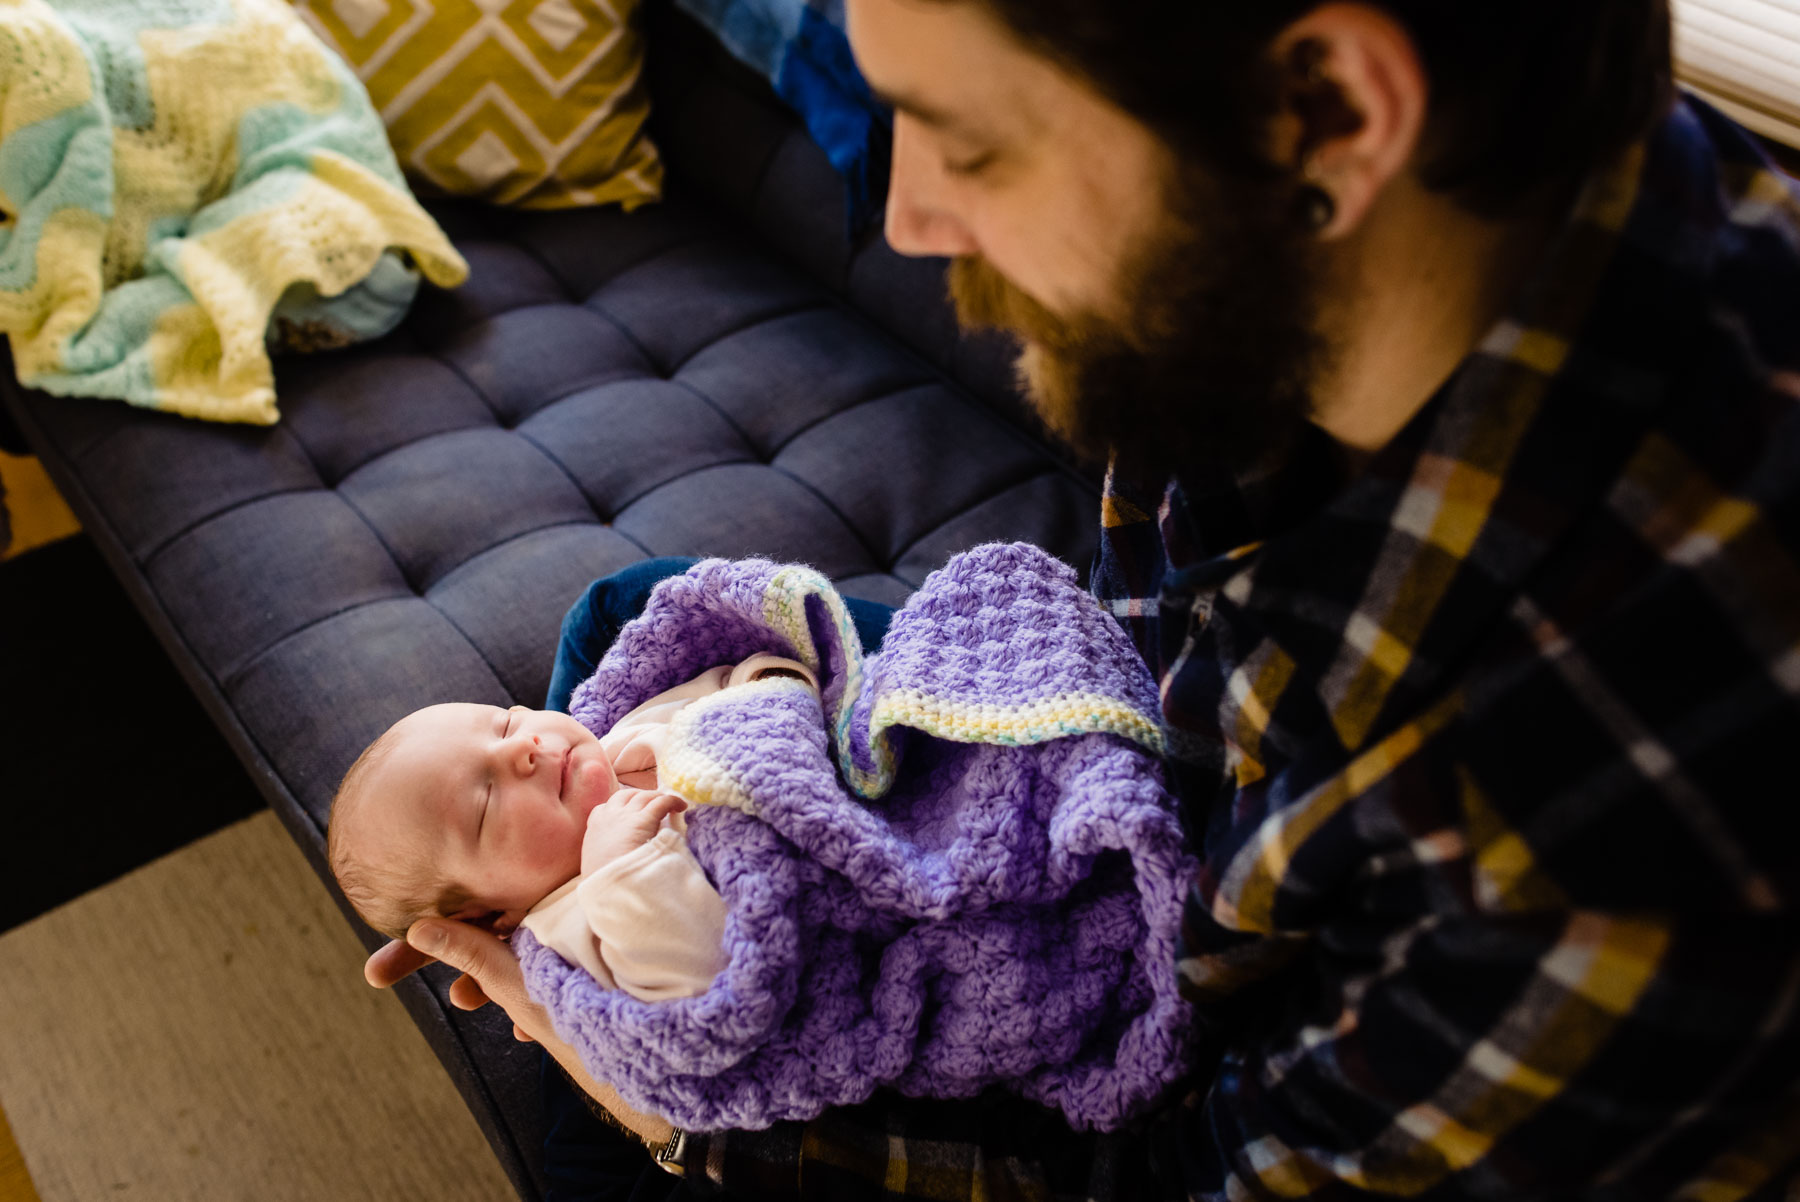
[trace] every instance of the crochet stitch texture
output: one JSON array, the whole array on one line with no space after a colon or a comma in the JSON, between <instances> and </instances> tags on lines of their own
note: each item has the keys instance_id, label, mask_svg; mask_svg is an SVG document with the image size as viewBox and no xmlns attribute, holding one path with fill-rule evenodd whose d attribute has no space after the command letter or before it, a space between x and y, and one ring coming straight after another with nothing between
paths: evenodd
<instances>
[{"instance_id":1,"label":"crochet stitch texture","mask_svg":"<svg viewBox=\"0 0 1800 1202\"><path fill-rule=\"evenodd\" d=\"M690 844L727 903L727 967L704 995L650 1004L605 989L522 931L514 939L529 989L596 1078L613 1084L630 1104L692 1129L755 1128L863 1100L884 1085L915 1096L964 1097L996 1084L1061 1110L1076 1127L1114 1128L1148 1106L1190 1063L1191 1012L1177 990L1175 945L1183 892L1193 870L1154 749L1160 746L1155 683L1118 626L1078 584L1073 571L1033 546L992 544L963 554L932 576L895 617L880 653L864 659L840 597L817 572L760 561L707 561L662 584L574 697L572 713L602 731L640 701L711 666L765 650L799 658L820 675L820 693L780 678L725 691L688 706L672 724L659 772L665 785L702 804L689 814Z\"/></svg>"},{"instance_id":2,"label":"crochet stitch texture","mask_svg":"<svg viewBox=\"0 0 1800 1202\"><path fill-rule=\"evenodd\" d=\"M403 317L423 275L446 288L464 280L468 266L406 189L382 125L360 83L281 0L20 1L0 6L0 202L8 219L0 230L0 329L8 333L20 382L55 394L112 398L201 418L269 424L278 418L267 338L290 350L334 346L383 334Z\"/></svg>"}]
</instances>

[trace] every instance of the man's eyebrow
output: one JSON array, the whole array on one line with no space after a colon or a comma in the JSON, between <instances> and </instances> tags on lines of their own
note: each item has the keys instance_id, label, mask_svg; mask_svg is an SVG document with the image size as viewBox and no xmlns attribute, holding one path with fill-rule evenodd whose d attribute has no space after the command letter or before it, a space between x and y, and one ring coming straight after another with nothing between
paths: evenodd
<instances>
[{"instance_id":1,"label":"man's eyebrow","mask_svg":"<svg viewBox=\"0 0 1800 1202\"><path fill-rule=\"evenodd\" d=\"M886 89L870 84L870 90L878 102L928 125L944 130L974 134L984 132L960 116L907 93Z\"/></svg>"}]
</instances>

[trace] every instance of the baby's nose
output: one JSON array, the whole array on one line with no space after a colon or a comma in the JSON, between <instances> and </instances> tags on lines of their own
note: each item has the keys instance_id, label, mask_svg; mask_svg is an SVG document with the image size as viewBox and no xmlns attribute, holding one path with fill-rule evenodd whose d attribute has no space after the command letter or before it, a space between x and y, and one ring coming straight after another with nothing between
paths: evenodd
<instances>
[{"instance_id":1,"label":"baby's nose","mask_svg":"<svg viewBox=\"0 0 1800 1202\"><path fill-rule=\"evenodd\" d=\"M512 751L516 768L522 775L529 775L535 768L541 749L541 738L536 735L521 735L514 740Z\"/></svg>"}]
</instances>

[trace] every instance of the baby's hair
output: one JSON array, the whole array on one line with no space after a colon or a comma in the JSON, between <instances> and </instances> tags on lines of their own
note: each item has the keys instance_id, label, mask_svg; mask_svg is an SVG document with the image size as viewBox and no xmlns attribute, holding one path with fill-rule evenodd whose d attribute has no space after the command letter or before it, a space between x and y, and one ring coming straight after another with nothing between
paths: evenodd
<instances>
[{"instance_id":1,"label":"baby's hair","mask_svg":"<svg viewBox=\"0 0 1800 1202\"><path fill-rule=\"evenodd\" d=\"M390 751L395 728L391 728L360 753L346 773L331 801L327 833L328 863L344 895L367 925L393 938L402 939L414 921L426 917L446 917L460 912L474 899L466 889L430 877L421 871L408 880L393 874L379 874L351 854L344 832L367 799L363 781Z\"/></svg>"}]
</instances>

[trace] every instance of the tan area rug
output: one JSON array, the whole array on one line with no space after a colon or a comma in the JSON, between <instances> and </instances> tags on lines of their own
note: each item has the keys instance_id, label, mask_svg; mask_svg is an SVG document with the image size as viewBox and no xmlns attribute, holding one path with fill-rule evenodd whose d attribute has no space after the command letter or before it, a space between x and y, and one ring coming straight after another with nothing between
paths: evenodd
<instances>
[{"instance_id":1,"label":"tan area rug","mask_svg":"<svg viewBox=\"0 0 1800 1202\"><path fill-rule=\"evenodd\" d=\"M4 1114L0 1110L0 1202L41 1202L32 1185Z\"/></svg>"},{"instance_id":2,"label":"tan area rug","mask_svg":"<svg viewBox=\"0 0 1800 1202\"><path fill-rule=\"evenodd\" d=\"M183 1202L357 1202L368 1199L498 1202L514 1195L475 1122L397 1000L362 984L360 946L274 815L266 810L0 937L0 1101L41 1202L90 1202L101 1199Z\"/></svg>"}]
</instances>

